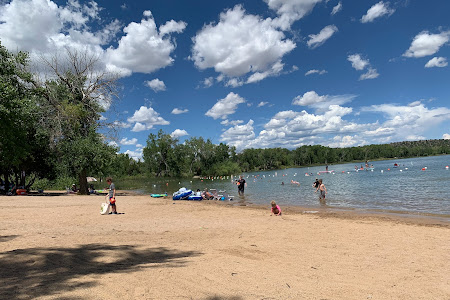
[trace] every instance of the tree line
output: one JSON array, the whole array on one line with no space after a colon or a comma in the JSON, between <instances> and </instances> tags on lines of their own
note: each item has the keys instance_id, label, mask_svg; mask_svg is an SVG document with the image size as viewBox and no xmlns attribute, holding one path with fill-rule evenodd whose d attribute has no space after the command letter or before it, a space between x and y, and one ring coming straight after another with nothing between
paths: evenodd
<instances>
[{"instance_id":1,"label":"tree line","mask_svg":"<svg viewBox=\"0 0 450 300\"><path fill-rule=\"evenodd\" d=\"M345 148L334 148L318 145L305 145L292 150L283 148L247 149L237 153L235 148L224 144L215 145L209 140L193 137L181 144L169 135L160 130L157 135L150 134L143 152L144 161L141 166L142 171L157 176L190 176L194 175L207 176L218 176L236 174L243 172L279 169L291 167L299 167L324 164L332 164L349 162L386 159L428 156L450 154L450 140L426 140L410 142L402 142L387 144L370 145Z\"/></svg>"},{"instance_id":2,"label":"tree line","mask_svg":"<svg viewBox=\"0 0 450 300\"><path fill-rule=\"evenodd\" d=\"M279 169L289 167L339 163L380 159L399 158L450 154L450 140L430 140L344 148L332 148L319 145L307 145L291 150L282 148L246 149L237 154L236 148L223 143L215 144L209 139L201 137L191 137L183 142L162 131L150 133L143 151L143 160L136 161L127 155L118 153L119 148L108 145L106 133L112 125L100 120L101 115L118 97L119 83L117 74L103 72L98 66L98 58L88 53L68 50L62 55L48 59L42 58L41 70L38 74L30 71L28 54L24 52L11 53L0 43L0 180L1 192L7 192L11 186L20 186L26 189L52 186L58 188L68 187L77 181L81 193L88 193L87 175L102 178L109 176L119 177L132 176L215 176L237 174L248 171Z\"/></svg>"}]
</instances>

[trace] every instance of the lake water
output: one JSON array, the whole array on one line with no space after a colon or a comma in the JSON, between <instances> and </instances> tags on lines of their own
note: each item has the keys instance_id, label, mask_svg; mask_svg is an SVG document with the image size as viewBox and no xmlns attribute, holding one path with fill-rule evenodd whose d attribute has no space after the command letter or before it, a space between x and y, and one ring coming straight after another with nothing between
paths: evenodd
<instances>
[{"instance_id":1,"label":"lake water","mask_svg":"<svg viewBox=\"0 0 450 300\"><path fill-rule=\"evenodd\" d=\"M166 192L170 194L182 187L194 190L207 188L221 190L225 190L231 195L235 195L235 202L242 201L249 203L269 205L271 200L275 200L281 206L290 206L319 207L318 195L312 185L316 178L322 178L328 192L326 202L327 206L337 208L405 212L417 214L433 214L450 217L450 170L445 167L450 165L450 155L433 157L417 158L368 162L374 166L374 171L355 171L355 164L345 164L329 165L328 169L335 171L330 174L316 175L320 171L325 171L325 166L302 168L293 168L274 171L253 172L243 174L247 184L245 191L245 198L240 198L237 194L237 187L229 176L222 179L156 179L145 183L143 189L147 193L161 193ZM291 184L291 180L298 181L301 185ZM394 163L398 163L398 167L394 168ZM305 173L314 174L306 177ZM362 163L357 163L358 168Z\"/></svg>"}]
</instances>

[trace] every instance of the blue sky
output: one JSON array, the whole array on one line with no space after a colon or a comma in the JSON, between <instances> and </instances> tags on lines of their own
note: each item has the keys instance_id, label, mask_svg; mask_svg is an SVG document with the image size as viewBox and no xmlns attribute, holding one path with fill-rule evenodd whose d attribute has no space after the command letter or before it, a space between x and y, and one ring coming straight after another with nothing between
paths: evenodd
<instances>
[{"instance_id":1,"label":"blue sky","mask_svg":"<svg viewBox=\"0 0 450 300\"><path fill-rule=\"evenodd\" d=\"M120 75L122 87L121 96L103 115L104 122L115 122L119 128L118 137L110 142L119 146L121 151L139 159L148 135L161 129L183 141L191 136L209 138L215 143L224 142L241 150L247 148L283 147L292 149L302 145L319 144L334 147L346 147L409 140L450 138L450 75L448 61L450 54L450 1L434 0L425 1L287 0L221 1L200 0L132 1L98 1L0 0L0 40L9 50L29 50L32 60L69 48L86 51L99 57L100 68Z\"/></svg>"}]
</instances>

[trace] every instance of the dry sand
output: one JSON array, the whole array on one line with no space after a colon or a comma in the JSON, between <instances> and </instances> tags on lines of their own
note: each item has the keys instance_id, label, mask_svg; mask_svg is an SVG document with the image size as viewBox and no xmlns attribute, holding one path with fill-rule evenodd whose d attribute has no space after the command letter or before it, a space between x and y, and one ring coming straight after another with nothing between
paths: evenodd
<instances>
[{"instance_id":1,"label":"dry sand","mask_svg":"<svg viewBox=\"0 0 450 300\"><path fill-rule=\"evenodd\" d=\"M254 299L450 299L450 235L448 220L435 221L392 217L386 218L364 215L339 213L297 214L286 210L282 217L271 216L269 206L265 209L224 205L224 203L173 201L169 199L153 199L148 196L124 195L116 197L119 215L99 215L100 203L104 201L104 196L0 196L0 299L225 299L229 300Z\"/></svg>"}]
</instances>

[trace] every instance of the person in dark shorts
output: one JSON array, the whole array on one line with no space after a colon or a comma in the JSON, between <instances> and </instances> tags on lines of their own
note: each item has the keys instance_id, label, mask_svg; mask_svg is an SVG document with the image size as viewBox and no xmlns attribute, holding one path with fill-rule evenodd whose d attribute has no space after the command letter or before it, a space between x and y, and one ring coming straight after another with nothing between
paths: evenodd
<instances>
[{"instance_id":1,"label":"person in dark shorts","mask_svg":"<svg viewBox=\"0 0 450 300\"><path fill-rule=\"evenodd\" d=\"M117 214L116 202L115 195L116 197L116 192L115 185L112 181L112 179L113 178L109 177L105 179L109 186L109 192L108 197L110 202L111 208L112 211L108 214Z\"/></svg>"},{"instance_id":2,"label":"person in dark shorts","mask_svg":"<svg viewBox=\"0 0 450 300\"><path fill-rule=\"evenodd\" d=\"M244 194L244 189L246 185L246 183L245 178L244 180L242 174L237 182L238 188L238 194L241 196L245 195Z\"/></svg>"},{"instance_id":3,"label":"person in dark shorts","mask_svg":"<svg viewBox=\"0 0 450 300\"><path fill-rule=\"evenodd\" d=\"M322 179L319 179L319 185L315 192L319 191L319 201L321 205L325 206L326 204L326 200L325 200L327 192L326 188L322 181Z\"/></svg>"},{"instance_id":4,"label":"person in dark shorts","mask_svg":"<svg viewBox=\"0 0 450 300\"><path fill-rule=\"evenodd\" d=\"M319 182L317 177L315 180L315 181L312 186L314 186L312 187L317 189L319 186Z\"/></svg>"}]
</instances>

